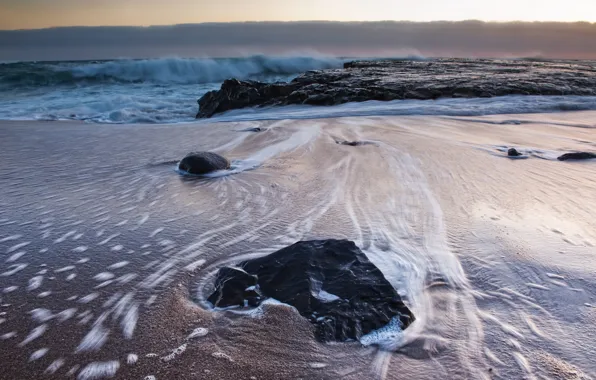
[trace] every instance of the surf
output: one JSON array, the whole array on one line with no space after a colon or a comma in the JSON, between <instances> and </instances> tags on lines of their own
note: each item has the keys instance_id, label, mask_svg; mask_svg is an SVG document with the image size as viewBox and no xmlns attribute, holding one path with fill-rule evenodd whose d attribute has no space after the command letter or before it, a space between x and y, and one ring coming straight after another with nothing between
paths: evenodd
<instances>
[{"instance_id":1,"label":"surf","mask_svg":"<svg viewBox=\"0 0 596 380\"><path fill-rule=\"evenodd\" d=\"M174 57L136 60L130 59L103 61L71 62L27 62L3 64L0 84L7 85L48 86L105 83L142 83L165 84L199 84L219 82L232 77L242 79L257 78L266 80L270 76L284 76L295 75L310 70L340 68L344 61L339 58L320 56L279 56L255 55L241 58L178 58Z\"/></svg>"}]
</instances>

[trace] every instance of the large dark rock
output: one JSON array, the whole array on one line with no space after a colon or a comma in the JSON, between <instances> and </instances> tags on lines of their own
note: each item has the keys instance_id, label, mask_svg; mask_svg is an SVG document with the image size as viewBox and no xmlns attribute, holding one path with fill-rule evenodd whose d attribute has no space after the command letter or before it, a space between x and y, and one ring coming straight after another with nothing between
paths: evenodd
<instances>
[{"instance_id":1,"label":"large dark rock","mask_svg":"<svg viewBox=\"0 0 596 380\"><path fill-rule=\"evenodd\" d=\"M559 161L574 160L579 160L596 159L596 155L595 153L587 152L574 152L572 153L567 153L560 156L558 158Z\"/></svg>"},{"instance_id":2,"label":"large dark rock","mask_svg":"<svg viewBox=\"0 0 596 380\"><path fill-rule=\"evenodd\" d=\"M316 336L323 341L344 341L356 339L393 321L404 330L415 320L413 314L402 301L398 293L384 277L382 273L353 242L345 240L322 240L320 241L302 241L267 256L239 263L238 268L221 268L215 282L215 291L208 299L214 306L223 308L234 306L242 307L255 305L267 298L272 298L295 307L301 315L316 325Z\"/></svg>"},{"instance_id":3,"label":"large dark rock","mask_svg":"<svg viewBox=\"0 0 596 380\"><path fill-rule=\"evenodd\" d=\"M511 157L517 157L522 156L522 154L514 148L510 148L508 151L508 156Z\"/></svg>"},{"instance_id":4,"label":"large dark rock","mask_svg":"<svg viewBox=\"0 0 596 380\"><path fill-rule=\"evenodd\" d=\"M179 164L179 169L189 173L199 175L221 170L229 169L231 163L224 157L212 152L193 152L184 157Z\"/></svg>"},{"instance_id":5,"label":"large dark rock","mask_svg":"<svg viewBox=\"0 0 596 380\"><path fill-rule=\"evenodd\" d=\"M215 291L208 299L213 305L242 306L258 306L262 300L261 295L256 291L257 281L257 276L252 275L239 268L234 268L224 267L219 270L217 278L215 282Z\"/></svg>"},{"instance_id":6,"label":"large dark rock","mask_svg":"<svg viewBox=\"0 0 596 380\"><path fill-rule=\"evenodd\" d=\"M343 69L317 70L306 72L289 82L268 83L253 81L225 80L220 90L208 92L199 101L198 118L210 117L218 113L245 107L298 104L319 105L323 106L372 100L385 101L404 99L430 100L443 97L456 98L487 97L510 95L596 95L596 63L589 61L547 61L535 62L527 60L447 59L429 60L407 60L357 61L345 63Z\"/></svg>"}]
</instances>

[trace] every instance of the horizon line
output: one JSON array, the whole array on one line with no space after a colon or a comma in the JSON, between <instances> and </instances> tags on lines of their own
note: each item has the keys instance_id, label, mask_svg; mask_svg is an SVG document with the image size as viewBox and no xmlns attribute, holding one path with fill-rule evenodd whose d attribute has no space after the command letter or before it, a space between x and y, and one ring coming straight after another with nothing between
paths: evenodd
<instances>
[{"instance_id":1,"label":"horizon line","mask_svg":"<svg viewBox=\"0 0 596 380\"><path fill-rule=\"evenodd\" d=\"M387 23L406 23L419 24L448 23L452 24L461 23L507 24L583 24L596 25L596 22L582 20L572 21L538 20L492 20L470 19L465 19L461 20L429 20L425 21L407 20L377 20L373 21L369 20L362 21L356 20L345 21L335 20L257 20L221 22L206 22L190 23L168 24L134 25L81 25L53 26L38 28L0 29L0 32L17 32L80 28L119 28L142 29L166 27L213 25L250 24L287 24L291 23L296 24L317 23L340 24L364 24Z\"/></svg>"}]
</instances>

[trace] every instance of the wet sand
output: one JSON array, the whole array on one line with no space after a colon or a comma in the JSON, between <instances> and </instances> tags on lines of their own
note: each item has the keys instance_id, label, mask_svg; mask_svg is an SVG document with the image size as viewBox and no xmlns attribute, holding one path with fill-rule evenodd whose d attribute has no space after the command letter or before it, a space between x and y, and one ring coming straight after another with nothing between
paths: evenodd
<instances>
[{"instance_id":1,"label":"wet sand","mask_svg":"<svg viewBox=\"0 0 596 380\"><path fill-rule=\"evenodd\" d=\"M0 122L0 379L74 378L161 379L508 379L584 379L596 377L596 259L596 162L558 162L556 156L573 150L596 151L596 112L474 117L374 117L173 125L100 125L69 122ZM358 343L322 344L314 339L312 326L289 306L270 304L244 314L210 311L204 301L218 267L274 251L301 239L346 238L356 242L396 288L418 319L399 338L383 342L388 351ZM206 179L184 178L175 171L176 161L192 150L213 150L235 161L235 174ZM527 159L506 158L508 147L516 147ZM335 141L368 141L374 143L352 147ZM263 132L241 132L258 126Z\"/></svg>"}]
</instances>

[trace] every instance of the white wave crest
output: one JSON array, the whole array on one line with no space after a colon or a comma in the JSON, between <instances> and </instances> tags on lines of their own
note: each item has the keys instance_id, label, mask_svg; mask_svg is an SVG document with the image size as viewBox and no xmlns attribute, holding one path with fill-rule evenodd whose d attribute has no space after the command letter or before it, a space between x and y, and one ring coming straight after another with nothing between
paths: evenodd
<instances>
[{"instance_id":1,"label":"white wave crest","mask_svg":"<svg viewBox=\"0 0 596 380\"><path fill-rule=\"evenodd\" d=\"M141 60L122 60L80 65L70 69L75 78L84 79L109 79L128 82L173 83L180 84L209 83L220 82L231 77L246 79L255 77L260 78L274 76L287 76L304 72L309 70L338 68L342 66L343 61L337 58L327 57L276 57L260 55L243 58L217 59L198 59L168 58Z\"/></svg>"}]
</instances>

